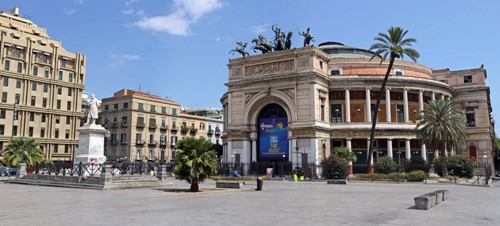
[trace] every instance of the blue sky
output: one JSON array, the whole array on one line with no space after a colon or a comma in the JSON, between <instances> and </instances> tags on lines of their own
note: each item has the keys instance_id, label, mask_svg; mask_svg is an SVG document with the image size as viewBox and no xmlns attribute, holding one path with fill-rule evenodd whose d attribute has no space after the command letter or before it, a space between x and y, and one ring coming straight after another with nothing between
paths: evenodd
<instances>
[{"instance_id":1,"label":"blue sky","mask_svg":"<svg viewBox=\"0 0 500 226\"><path fill-rule=\"evenodd\" d=\"M369 48L378 32L385 32L389 26L399 26L409 30L408 36L416 38L417 42L414 46L421 54L419 63L435 69L448 68L452 70L479 68L483 63L487 70L494 115L500 116L500 104L496 100L500 95L497 88L500 84L500 33L499 29L500 21L500 1L491 0L487 1L430 0L412 1L379 0L375 1L299 0L138 0L75 0L29 1L1 0L0 7L5 10L18 6L23 14L29 15L37 26L46 28L53 39L62 41L65 50L87 54L87 71L86 90L100 98L109 97L121 88L138 89L162 96L167 96L185 106L198 107L220 107L220 98L227 89L224 85L228 78L227 64L229 59L238 56L229 54L237 41L249 42L259 34L272 37L271 25L275 24L284 30L295 32L293 47L300 47L303 39L295 33L309 27L316 38L315 45L327 41L334 41L361 48Z\"/></svg>"}]
</instances>

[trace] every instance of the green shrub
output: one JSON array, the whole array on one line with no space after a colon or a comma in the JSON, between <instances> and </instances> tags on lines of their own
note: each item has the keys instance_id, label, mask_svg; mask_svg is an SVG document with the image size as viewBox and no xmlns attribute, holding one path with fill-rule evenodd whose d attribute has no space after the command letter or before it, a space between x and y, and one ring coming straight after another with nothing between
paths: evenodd
<instances>
[{"instance_id":1,"label":"green shrub","mask_svg":"<svg viewBox=\"0 0 500 226\"><path fill-rule=\"evenodd\" d=\"M375 172L385 174L393 173L398 171L398 167L397 163L390 157L386 156L378 159L377 163L375 165Z\"/></svg>"},{"instance_id":2,"label":"green shrub","mask_svg":"<svg viewBox=\"0 0 500 226\"><path fill-rule=\"evenodd\" d=\"M348 176L349 172L349 162L347 159L339 157L338 155L334 154L321 162L322 170L322 176L326 178L327 179L344 179Z\"/></svg>"},{"instance_id":3,"label":"green shrub","mask_svg":"<svg viewBox=\"0 0 500 226\"><path fill-rule=\"evenodd\" d=\"M394 181L402 181L407 179L407 175L406 174L402 174L394 172L395 173L391 173L387 175L389 180Z\"/></svg>"},{"instance_id":4,"label":"green shrub","mask_svg":"<svg viewBox=\"0 0 500 226\"><path fill-rule=\"evenodd\" d=\"M412 182L416 182L423 181L426 177L426 172L421 170L414 170L416 171L412 171L406 174L407 178L406 177L407 181Z\"/></svg>"},{"instance_id":5,"label":"green shrub","mask_svg":"<svg viewBox=\"0 0 500 226\"><path fill-rule=\"evenodd\" d=\"M405 172L409 173L410 172L418 170L426 172L428 172L429 168L425 161L422 157L418 156L412 156L409 161L405 164Z\"/></svg>"},{"instance_id":6,"label":"green shrub","mask_svg":"<svg viewBox=\"0 0 500 226\"><path fill-rule=\"evenodd\" d=\"M339 156L337 157L343 158L349 161L355 162L357 161L357 157L355 153L349 150L349 148L345 147L338 147L334 149L334 153Z\"/></svg>"},{"instance_id":7,"label":"green shrub","mask_svg":"<svg viewBox=\"0 0 500 226\"><path fill-rule=\"evenodd\" d=\"M435 172L439 175L443 177L441 168L444 166L448 169L448 175L461 177L472 178L475 174L475 170L476 160L467 156L463 156L455 155L456 156L441 157L433 160Z\"/></svg>"}]
</instances>

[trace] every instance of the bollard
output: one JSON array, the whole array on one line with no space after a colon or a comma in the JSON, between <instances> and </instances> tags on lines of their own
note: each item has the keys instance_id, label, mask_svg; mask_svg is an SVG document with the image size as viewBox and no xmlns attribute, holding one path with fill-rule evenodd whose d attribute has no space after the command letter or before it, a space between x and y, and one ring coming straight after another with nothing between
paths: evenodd
<instances>
[{"instance_id":1,"label":"bollard","mask_svg":"<svg viewBox=\"0 0 500 226\"><path fill-rule=\"evenodd\" d=\"M257 188L254 190L259 191L261 191L262 190L263 182L262 178L258 177L257 178Z\"/></svg>"},{"instance_id":2,"label":"bollard","mask_svg":"<svg viewBox=\"0 0 500 226\"><path fill-rule=\"evenodd\" d=\"M294 182L297 182L298 181L298 177L297 174L294 174Z\"/></svg>"}]
</instances>

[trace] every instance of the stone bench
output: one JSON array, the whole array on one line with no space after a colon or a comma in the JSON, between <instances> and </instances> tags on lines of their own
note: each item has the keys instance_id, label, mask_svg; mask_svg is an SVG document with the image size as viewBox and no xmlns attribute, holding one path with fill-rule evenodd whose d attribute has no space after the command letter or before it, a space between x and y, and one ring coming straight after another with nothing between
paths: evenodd
<instances>
[{"instance_id":1,"label":"stone bench","mask_svg":"<svg viewBox=\"0 0 500 226\"><path fill-rule=\"evenodd\" d=\"M328 179L327 182L327 184L338 184L347 185L348 183L349 182L345 179Z\"/></svg>"},{"instance_id":2,"label":"stone bench","mask_svg":"<svg viewBox=\"0 0 500 226\"><path fill-rule=\"evenodd\" d=\"M425 210L431 209L433 207L448 199L449 194L449 190L436 190L438 191L431 192L414 198L415 206L416 209Z\"/></svg>"},{"instance_id":3,"label":"stone bench","mask_svg":"<svg viewBox=\"0 0 500 226\"><path fill-rule=\"evenodd\" d=\"M216 188L226 188L237 189L241 189L243 187L243 183L242 182L234 181L217 181L216 184Z\"/></svg>"}]
</instances>

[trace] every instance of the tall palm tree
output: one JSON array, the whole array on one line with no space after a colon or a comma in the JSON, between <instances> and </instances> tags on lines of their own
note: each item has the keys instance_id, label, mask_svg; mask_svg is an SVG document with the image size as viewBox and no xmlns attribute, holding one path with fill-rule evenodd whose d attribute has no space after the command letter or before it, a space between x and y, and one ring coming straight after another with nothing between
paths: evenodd
<instances>
[{"instance_id":1,"label":"tall palm tree","mask_svg":"<svg viewBox=\"0 0 500 226\"><path fill-rule=\"evenodd\" d=\"M416 50L411 48L407 48L407 46L412 46L412 43L416 43L416 39L412 38L404 38L408 31L403 29L399 27L390 27L387 34L383 33L379 33L379 36L374 38L378 43L373 44L370 48L370 50L376 50L370 60L372 60L376 57L382 56L380 63L381 65L389 54L390 61L386 73L379 92L378 93L375 109L379 108L380 103L383 91L385 88L388 78L393 66L393 64L396 58L401 58L402 60L405 55L412 59L415 63L420 55ZM375 131L378 115L378 111L375 110L372 121L372 126L370 135L369 154L368 162L370 165L370 173L374 172L373 164L371 166L373 148L373 144Z\"/></svg>"},{"instance_id":2,"label":"tall palm tree","mask_svg":"<svg viewBox=\"0 0 500 226\"><path fill-rule=\"evenodd\" d=\"M25 142L20 138L13 138L6 144L4 153L5 157L4 161L10 166L17 166L20 162L24 161L28 167L31 167L38 163L42 162L44 157L43 153L40 148L42 146L32 138L27 138Z\"/></svg>"},{"instance_id":3,"label":"tall palm tree","mask_svg":"<svg viewBox=\"0 0 500 226\"><path fill-rule=\"evenodd\" d=\"M218 160L216 151L213 150L213 144L209 141L202 138L198 139L188 137L178 141L176 148L182 150L176 154L176 160L174 168L174 173L179 176L180 179L185 180L191 183L190 191L195 192L199 191L199 182L203 182L203 180L216 173Z\"/></svg>"},{"instance_id":4,"label":"tall palm tree","mask_svg":"<svg viewBox=\"0 0 500 226\"><path fill-rule=\"evenodd\" d=\"M427 145L435 149L439 149L441 156L445 156L446 148L450 148L455 147L459 144L464 142L467 137L466 129L467 127L465 115L461 111L460 105L453 101L449 100L433 100L428 103L426 108L423 111L423 115L419 116L419 122L416 128L420 128L417 132L417 138ZM447 168L443 163L442 175L447 176Z\"/></svg>"}]
</instances>

